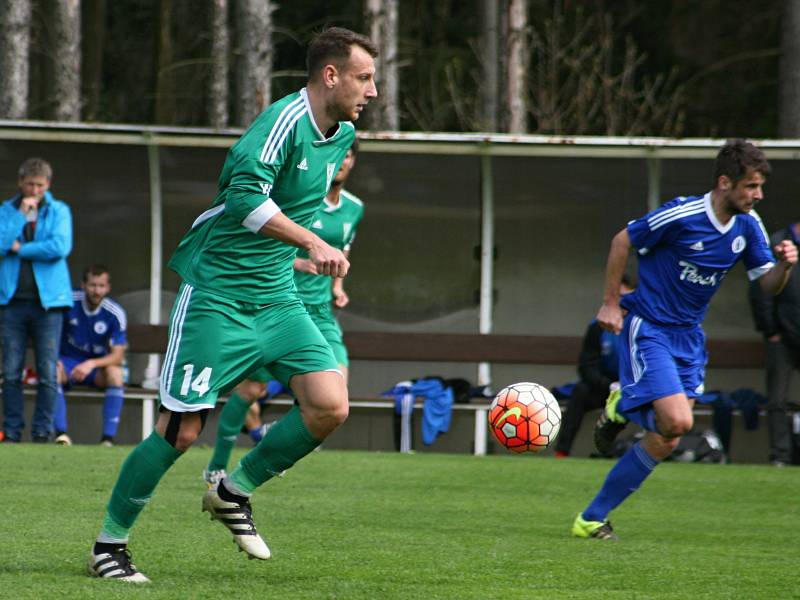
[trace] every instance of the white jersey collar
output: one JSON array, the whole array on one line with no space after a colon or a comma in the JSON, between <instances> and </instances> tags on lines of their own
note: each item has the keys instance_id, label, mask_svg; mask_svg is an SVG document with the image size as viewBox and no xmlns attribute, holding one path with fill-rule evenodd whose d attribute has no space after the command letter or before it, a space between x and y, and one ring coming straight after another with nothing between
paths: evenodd
<instances>
[{"instance_id":1,"label":"white jersey collar","mask_svg":"<svg viewBox=\"0 0 800 600\"><path fill-rule=\"evenodd\" d=\"M724 234L731 230L735 223L736 215L733 215L727 224L722 224L717 217L714 211L711 201L711 191L703 197L705 209L707 216L716 229L722 234Z\"/></svg>"}]
</instances>

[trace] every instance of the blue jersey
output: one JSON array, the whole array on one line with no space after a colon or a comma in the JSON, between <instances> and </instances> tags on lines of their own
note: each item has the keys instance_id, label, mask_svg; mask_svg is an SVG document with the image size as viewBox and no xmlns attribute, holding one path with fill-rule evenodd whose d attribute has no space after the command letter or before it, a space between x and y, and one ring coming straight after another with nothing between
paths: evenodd
<instances>
[{"instance_id":1,"label":"blue jersey","mask_svg":"<svg viewBox=\"0 0 800 600\"><path fill-rule=\"evenodd\" d=\"M630 222L627 229L632 244L639 252L639 285L633 293L623 296L620 303L622 307L655 324L686 326L702 323L709 303L730 268L741 258L744 262L750 280L755 280L774 266L774 257L769 246L768 236L756 212L735 215L725 225L721 224L714 213L710 193L703 196L675 198L641 218Z\"/></svg>"},{"instance_id":2,"label":"blue jersey","mask_svg":"<svg viewBox=\"0 0 800 600\"><path fill-rule=\"evenodd\" d=\"M75 290L73 294L73 306L65 315L60 352L62 356L84 360L108 355L110 351L110 346L127 345L126 328L126 315L124 309L114 301L107 297L103 299L98 307L91 311L85 300L85 293L81 290Z\"/></svg>"}]
</instances>

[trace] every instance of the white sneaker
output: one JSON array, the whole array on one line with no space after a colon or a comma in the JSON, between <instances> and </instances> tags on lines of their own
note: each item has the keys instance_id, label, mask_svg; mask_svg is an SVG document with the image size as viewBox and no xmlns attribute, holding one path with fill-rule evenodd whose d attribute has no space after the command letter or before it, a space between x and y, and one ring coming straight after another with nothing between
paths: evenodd
<instances>
[{"instance_id":1,"label":"white sneaker","mask_svg":"<svg viewBox=\"0 0 800 600\"><path fill-rule=\"evenodd\" d=\"M202 476L209 488L215 487L218 483L224 479L228 475L224 469L212 470L204 469Z\"/></svg>"},{"instance_id":2,"label":"white sneaker","mask_svg":"<svg viewBox=\"0 0 800 600\"><path fill-rule=\"evenodd\" d=\"M72 446L72 441L70 437L65 433L61 433L56 437L54 441L57 445L68 446Z\"/></svg>"},{"instance_id":3,"label":"white sneaker","mask_svg":"<svg viewBox=\"0 0 800 600\"><path fill-rule=\"evenodd\" d=\"M221 499L217 492L218 483L204 494L202 502L202 511L209 512L212 520L217 520L227 527L233 535L234 542L239 546L240 550L246 552L251 559L255 558L265 560L271 558L271 553L267 545L257 532L252 517L252 509L248 500L241 504L233 502L227 502Z\"/></svg>"},{"instance_id":4,"label":"white sneaker","mask_svg":"<svg viewBox=\"0 0 800 600\"><path fill-rule=\"evenodd\" d=\"M130 552L127 548L123 548L117 552L96 554L92 553L89 560L88 567L91 574L95 577L116 579L133 583L149 583L150 581L145 575L138 571L131 561L131 556Z\"/></svg>"}]
</instances>

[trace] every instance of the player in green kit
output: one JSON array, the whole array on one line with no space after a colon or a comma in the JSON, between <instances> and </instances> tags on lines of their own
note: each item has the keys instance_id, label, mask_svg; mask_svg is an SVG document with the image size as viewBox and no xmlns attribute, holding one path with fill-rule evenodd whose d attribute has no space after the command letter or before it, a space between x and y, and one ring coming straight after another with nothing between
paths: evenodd
<instances>
[{"instance_id":1,"label":"player in green kit","mask_svg":"<svg viewBox=\"0 0 800 600\"><path fill-rule=\"evenodd\" d=\"M333 278L319 274L315 264L309 258L307 252L300 249L294 263L294 278L298 293L312 319L332 349L339 369L343 374L346 382L349 362L340 327L332 308L343 308L350 302L343 286L343 278ZM354 166L359 144L355 139L312 223L311 229L330 245L343 251L347 258L364 210L360 199L342 188ZM224 478L234 444L251 408L258 409L257 401L265 394L267 381L272 378L265 369L261 369L240 384L226 402L220 415L216 444L208 466L203 473L204 479L211 487ZM261 421L256 413L256 420Z\"/></svg>"},{"instance_id":2,"label":"player in green kit","mask_svg":"<svg viewBox=\"0 0 800 600\"><path fill-rule=\"evenodd\" d=\"M255 489L308 454L348 417L347 387L331 350L294 291L293 264L297 247L304 249L320 274L344 278L350 265L342 251L332 247L311 230L313 218L356 135L352 123L377 93L374 82L376 48L369 39L342 28L330 28L317 35L308 48L308 86L268 106L230 150L219 179L219 192L212 206L196 219L169 263L184 279L170 317L169 338L160 380L160 413L154 432L134 449L123 464L88 564L92 575L139 583L149 581L133 564L127 546L130 529L166 471L196 440L220 390L229 389L262 366L292 391L298 402L224 480L205 494L201 506L230 530L236 544L252 558L267 559L271 553L253 523L249 498Z\"/></svg>"}]
</instances>

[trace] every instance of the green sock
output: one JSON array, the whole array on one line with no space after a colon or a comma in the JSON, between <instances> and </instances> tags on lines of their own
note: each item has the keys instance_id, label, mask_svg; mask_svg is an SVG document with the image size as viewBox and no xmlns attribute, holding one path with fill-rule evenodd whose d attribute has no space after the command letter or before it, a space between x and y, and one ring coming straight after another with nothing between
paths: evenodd
<instances>
[{"instance_id":1,"label":"green sock","mask_svg":"<svg viewBox=\"0 0 800 600\"><path fill-rule=\"evenodd\" d=\"M107 514L100 536L114 539L127 538L127 534L141 511L150 499L160 479L182 454L168 443L164 438L154 431L131 452L123 464L107 507Z\"/></svg>"},{"instance_id":2,"label":"green sock","mask_svg":"<svg viewBox=\"0 0 800 600\"><path fill-rule=\"evenodd\" d=\"M234 446L251 404L234 392L225 403L220 415L216 440L213 454L207 468L209 472L226 469Z\"/></svg>"},{"instance_id":3,"label":"green sock","mask_svg":"<svg viewBox=\"0 0 800 600\"><path fill-rule=\"evenodd\" d=\"M313 437L303 423L299 407L295 405L286 415L269 428L266 434L256 447L243 457L239 465L229 476L235 486L248 494L274 476L291 467L299 460L314 450L322 442Z\"/></svg>"}]
</instances>

